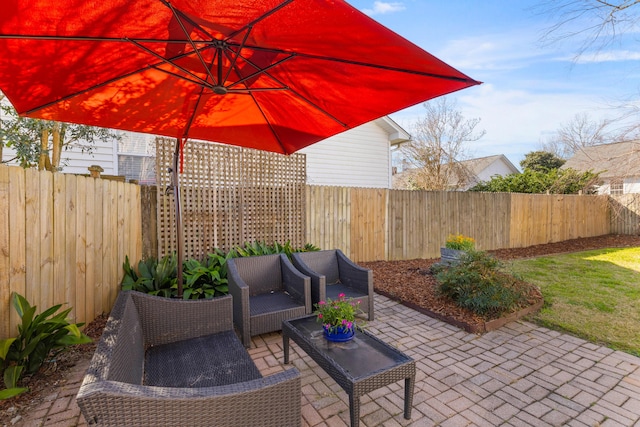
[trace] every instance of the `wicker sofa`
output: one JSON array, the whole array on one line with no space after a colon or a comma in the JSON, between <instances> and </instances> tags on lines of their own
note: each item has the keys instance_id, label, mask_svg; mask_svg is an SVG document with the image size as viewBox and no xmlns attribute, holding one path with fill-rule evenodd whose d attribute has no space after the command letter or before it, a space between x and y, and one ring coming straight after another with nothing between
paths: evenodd
<instances>
[{"instance_id":1,"label":"wicker sofa","mask_svg":"<svg viewBox=\"0 0 640 427\"><path fill-rule=\"evenodd\" d=\"M210 300L185 301L158 297L131 291L124 291L119 294L77 396L77 402L88 424L122 426L250 426L299 426L301 422L301 382L299 372L294 368L263 378L233 329L232 316L232 296L227 296Z\"/></svg>"}]
</instances>

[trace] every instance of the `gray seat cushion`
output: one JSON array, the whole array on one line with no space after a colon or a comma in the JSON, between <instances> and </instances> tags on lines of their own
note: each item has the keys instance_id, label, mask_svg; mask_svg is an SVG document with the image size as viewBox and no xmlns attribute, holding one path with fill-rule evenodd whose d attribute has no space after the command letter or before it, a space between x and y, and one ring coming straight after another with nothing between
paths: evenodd
<instances>
[{"instance_id":1,"label":"gray seat cushion","mask_svg":"<svg viewBox=\"0 0 640 427\"><path fill-rule=\"evenodd\" d=\"M218 386L232 384L257 379L262 377L258 369L233 331L228 331L219 333L149 348L146 353L144 380L146 385L164 387L185 387L192 388Z\"/></svg>"}]
</instances>

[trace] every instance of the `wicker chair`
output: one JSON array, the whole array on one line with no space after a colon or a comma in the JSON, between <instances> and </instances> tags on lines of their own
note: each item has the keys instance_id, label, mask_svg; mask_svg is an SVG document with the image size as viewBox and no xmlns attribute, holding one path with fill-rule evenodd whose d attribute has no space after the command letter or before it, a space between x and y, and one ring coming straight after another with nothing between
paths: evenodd
<instances>
[{"instance_id":1,"label":"wicker chair","mask_svg":"<svg viewBox=\"0 0 640 427\"><path fill-rule=\"evenodd\" d=\"M250 346L251 336L281 330L282 321L311 313L310 279L295 269L287 257L283 254L270 255L235 258L227 260L229 293L233 296L233 314L234 322L240 333L241 338L246 347Z\"/></svg>"},{"instance_id":2,"label":"wicker chair","mask_svg":"<svg viewBox=\"0 0 640 427\"><path fill-rule=\"evenodd\" d=\"M321 251L292 253L292 261L295 267L304 274L311 277L311 285L312 303L316 304L320 301L328 298L337 299L339 294L344 293L347 298L362 300L361 309L368 314L368 320L374 320L374 307L373 274L372 270L363 268L355 264L338 249Z\"/></svg>"},{"instance_id":3,"label":"wicker chair","mask_svg":"<svg viewBox=\"0 0 640 427\"><path fill-rule=\"evenodd\" d=\"M208 300L186 301L152 296L127 290L119 294L77 396L77 403L88 424L115 426L265 426L301 425L301 382L299 372L293 369L263 377L233 330L232 315L232 296L227 296Z\"/></svg>"}]
</instances>

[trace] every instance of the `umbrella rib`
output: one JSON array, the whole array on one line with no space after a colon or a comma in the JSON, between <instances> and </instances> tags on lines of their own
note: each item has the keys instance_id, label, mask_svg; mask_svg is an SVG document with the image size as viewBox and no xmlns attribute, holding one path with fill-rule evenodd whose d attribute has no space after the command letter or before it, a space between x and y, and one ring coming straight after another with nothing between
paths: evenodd
<instances>
[{"instance_id":1,"label":"umbrella rib","mask_svg":"<svg viewBox=\"0 0 640 427\"><path fill-rule=\"evenodd\" d=\"M228 86L229 89L239 84L242 84L247 81L261 74L266 74L270 76L267 71L270 69L275 67L293 58L296 54L291 54L291 55L271 64L265 68L261 68L249 60L249 59L242 56L238 52L237 56L238 56L258 70L250 75L244 77Z\"/></svg>"},{"instance_id":2,"label":"umbrella rib","mask_svg":"<svg viewBox=\"0 0 640 427\"><path fill-rule=\"evenodd\" d=\"M238 50L236 54L233 58L223 81L226 82L228 79L231 73L232 69L234 69L237 61L238 57L240 57L240 53L244 47L248 38L249 35L253 28L253 26L249 26L243 39L240 45L239 44ZM221 61L221 58L219 58L219 61ZM224 84L221 81L220 84ZM224 54L228 57L226 53Z\"/></svg>"},{"instance_id":3,"label":"umbrella rib","mask_svg":"<svg viewBox=\"0 0 640 427\"><path fill-rule=\"evenodd\" d=\"M64 36L42 35L30 35L8 34L0 34L0 39L14 39L37 40L71 41L81 41L104 42L120 42L127 43L133 40L140 43L163 43L161 44L173 43L184 44L189 40L165 39L126 38L102 37L74 36ZM218 42L214 39L212 40L206 40L198 41L198 43L203 44L212 45Z\"/></svg>"},{"instance_id":4,"label":"umbrella rib","mask_svg":"<svg viewBox=\"0 0 640 427\"><path fill-rule=\"evenodd\" d=\"M209 68L201 55L200 50L196 47L194 42L190 36L180 17L183 13L181 11L178 15L178 11L174 8L172 4L165 1L165 0L160 0L169 7L176 18L189 43L199 59L203 67L207 74L211 79L211 81L215 83L216 81ZM190 22L195 25L199 28L201 28L199 25L195 24L189 19ZM213 38L213 37L209 35L203 30L208 37ZM222 84L222 82L218 82L217 84Z\"/></svg>"},{"instance_id":5,"label":"umbrella rib","mask_svg":"<svg viewBox=\"0 0 640 427\"><path fill-rule=\"evenodd\" d=\"M159 59L159 60L188 74L198 81L202 82L202 84L207 86L210 85L206 80L202 79L187 69L178 65L172 61L191 55L191 52L182 54L183 55L169 59L163 57L157 53L136 42L136 41L131 40L131 43L151 55ZM151 68L168 73L181 78L188 81L192 81L191 80L170 72L167 70L163 70L157 67L160 64L152 64L146 68Z\"/></svg>"},{"instance_id":6,"label":"umbrella rib","mask_svg":"<svg viewBox=\"0 0 640 427\"><path fill-rule=\"evenodd\" d=\"M55 100L46 103L30 110L25 111L24 114L30 114L46 108L55 104L89 92L95 89L103 87L117 81L139 73L145 70L153 69L161 71L168 72L164 70L157 68L157 64L152 64L147 66L118 76L95 85L70 94ZM186 53L173 58L174 59L179 59L190 55L190 53ZM205 86L209 84L205 81L201 86L204 84ZM183 77L182 78L183 80L192 81ZM165 58L160 57L165 62L167 62ZM200 80L196 75L194 77ZM145 50L144 46L140 46ZM192 83L198 84L196 81ZM153 53L155 52L151 51L149 52Z\"/></svg>"},{"instance_id":7,"label":"umbrella rib","mask_svg":"<svg viewBox=\"0 0 640 427\"><path fill-rule=\"evenodd\" d=\"M282 150L282 152L287 153L287 150L284 145L281 139L275 130L272 124L267 117L261 105L257 101L253 95L252 93L249 93L257 109L259 110L265 121L268 125L270 129L272 134L277 141Z\"/></svg>"},{"instance_id":8,"label":"umbrella rib","mask_svg":"<svg viewBox=\"0 0 640 427\"><path fill-rule=\"evenodd\" d=\"M319 111L337 123L346 128L349 126L340 120L336 117L324 109L285 84L280 80L266 71L268 70L266 68L263 73L287 90L289 91L297 97ZM254 67L259 68L259 67L246 57L242 59ZM250 90L252 89L246 88Z\"/></svg>"},{"instance_id":9,"label":"umbrella rib","mask_svg":"<svg viewBox=\"0 0 640 427\"><path fill-rule=\"evenodd\" d=\"M247 28L252 27L259 22L267 18L277 12L281 9L285 7L289 4L293 2L293 0L286 0L279 5L270 10L266 12L262 15L231 34L227 37L227 41L232 39L239 34L246 30Z\"/></svg>"},{"instance_id":10,"label":"umbrella rib","mask_svg":"<svg viewBox=\"0 0 640 427\"><path fill-rule=\"evenodd\" d=\"M464 77L449 76L444 74L432 73L422 71L384 65L375 64L359 61L309 54L298 52L292 52L287 50L248 45L250 46L245 46L247 49L277 53L290 55L294 55L298 57L310 59L315 59L323 61L342 63L350 65L354 65L378 69L423 76L475 84L479 84L481 83L466 76ZM236 44L230 42L229 45L237 46L237 42Z\"/></svg>"},{"instance_id":11,"label":"umbrella rib","mask_svg":"<svg viewBox=\"0 0 640 427\"><path fill-rule=\"evenodd\" d=\"M177 9L175 9L171 3L165 0L159 0L172 11L180 23L180 19L177 15L179 14L185 21L187 21L195 27L199 29L204 35L213 41L214 37L200 25L189 17L188 15L181 11ZM190 37L187 35L188 39ZM186 32L185 30L185 34L187 34ZM182 22L181 25L182 27Z\"/></svg>"}]
</instances>

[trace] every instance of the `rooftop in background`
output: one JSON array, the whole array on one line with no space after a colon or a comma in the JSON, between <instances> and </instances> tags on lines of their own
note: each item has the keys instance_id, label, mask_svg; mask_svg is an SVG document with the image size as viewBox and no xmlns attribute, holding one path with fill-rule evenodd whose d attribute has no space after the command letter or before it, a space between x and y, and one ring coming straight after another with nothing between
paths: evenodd
<instances>
[{"instance_id":1,"label":"rooftop in background","mask_svg":"<svg viewBox=\"0 0 640 427\"><path fill-rule=\"evenodd\" d=\"M600 177L605 179L610 178L623 177L640 176L640 140L621 142L597 145L583 148L574 154L562 167L563 169L572 168L581 171L586 171L590 170L596 173L600 172Z\"/></svg>"}]
</instances>

